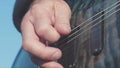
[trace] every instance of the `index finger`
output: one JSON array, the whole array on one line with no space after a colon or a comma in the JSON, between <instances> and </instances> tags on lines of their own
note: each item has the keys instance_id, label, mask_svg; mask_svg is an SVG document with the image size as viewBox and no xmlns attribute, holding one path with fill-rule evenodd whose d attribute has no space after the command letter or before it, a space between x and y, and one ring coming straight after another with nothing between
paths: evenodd
<instances>
[{"instance_id":1,"label":"index finger","mask_svg":"<svg viewBox=\"0 0 120 68\"><path fill-rule=\"evenodd\" d=\"M65 1L59 1L61 2L56 2L55 7L55 18L56 22L55 23L55 27L59 33L64 34L69 34L71 30L70 24L71 12L69 7Z\"/></svg>"}]
</instances>

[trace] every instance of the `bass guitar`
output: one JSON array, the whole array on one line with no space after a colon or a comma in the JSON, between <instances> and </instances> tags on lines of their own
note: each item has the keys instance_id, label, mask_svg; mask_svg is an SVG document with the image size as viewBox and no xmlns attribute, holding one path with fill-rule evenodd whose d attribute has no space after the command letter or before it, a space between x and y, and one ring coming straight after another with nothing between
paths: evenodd
<instances>
[{"instance_id":1,"label":"bass guitar","mask_svg":"<svg viewBox=\"0 0 120 68\"><path fill-rule=\"evenodd\" d=\"M120 26L120 0L78 0L73 4L72 4L72 8L71 6L72 12L71 25L72 29L71 33L67 36L62 37L58 42L51 44L52 46L60 48L63 54L62 58L57 62L61 63L65 68L120 68L120 40L119 36ZM72 0L68 2L71 3L72 3Z\"/></svg>"}]
</instances>

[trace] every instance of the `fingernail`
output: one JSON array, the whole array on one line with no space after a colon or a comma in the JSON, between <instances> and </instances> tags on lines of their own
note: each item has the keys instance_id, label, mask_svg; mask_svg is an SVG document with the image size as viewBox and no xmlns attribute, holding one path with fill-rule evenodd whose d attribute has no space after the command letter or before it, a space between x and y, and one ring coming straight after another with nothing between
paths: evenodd
<instances>
[{"instance_id":1,"label":"fingernail","mask_svg":"<svg viewBox=\"0 0 120 68\"><path fill-rule=\"evenodd\" d=\"M59 57L59 52L56 52L52 55L51 60L57 60Z\"/></svg>"}]
</instances>

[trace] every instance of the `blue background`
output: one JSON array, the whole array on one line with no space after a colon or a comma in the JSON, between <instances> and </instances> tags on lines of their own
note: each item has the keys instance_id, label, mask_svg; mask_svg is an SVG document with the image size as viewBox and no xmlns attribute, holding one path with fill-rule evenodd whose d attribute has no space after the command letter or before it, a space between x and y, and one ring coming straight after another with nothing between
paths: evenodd
<instances>
[{"instance_id":1,"label":"blue background","mask_svg":"<svg viewBox=\"0 0 120 68\"><path fill-rule=\"evenodd\" d=\"M13 8L15 1L16 0L1 0L0 3L0 68L11 68L11 64L12 65L15 58L21 46L21 34L18 32L17 31L14 26L13 24L12 17Z\"/></svg>"}]
</instances>

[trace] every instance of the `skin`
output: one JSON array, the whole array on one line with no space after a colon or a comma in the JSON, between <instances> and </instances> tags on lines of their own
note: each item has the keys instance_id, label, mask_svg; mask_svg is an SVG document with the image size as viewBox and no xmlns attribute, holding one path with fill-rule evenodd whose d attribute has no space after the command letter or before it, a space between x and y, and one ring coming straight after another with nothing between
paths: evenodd
<instances>
[{"instance_id":1,"label":"skin","mask_svg":"<svg viewBox=\"0 0 120 68\"><path fill-rule=\"evenodd\" d=\"M45 40L49 42L50 43L55 42L59 39L61 35L65 35L69 34L71 30L70 26L70 22L71 12L69 7L65 1L63 0L35 0L33 4L31 5L29 10L25 15L22 21L22 22L21 26L23 47L27 52L31 54L31 57L33 61L34 62L40 66L44 68L63 68L63 66L55 61L59 59L62 55L62 53L60 49L53 47L48 46L41 40Z\"/></svg>"}]
</instances>

